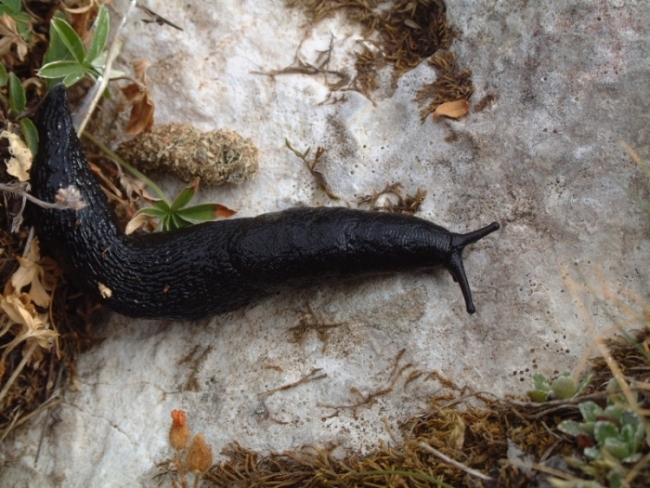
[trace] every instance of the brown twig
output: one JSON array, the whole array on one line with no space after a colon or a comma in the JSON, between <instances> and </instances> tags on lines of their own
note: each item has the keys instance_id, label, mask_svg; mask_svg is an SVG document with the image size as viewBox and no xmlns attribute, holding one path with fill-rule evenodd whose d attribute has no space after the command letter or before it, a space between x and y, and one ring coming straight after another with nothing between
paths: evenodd
<instances>
[{"instance_id":1,"label":"brown twig","mask_svg":"<svg viewBox=\"0 0 650 488\"><path fill-rule=\"evenodd\" d=\"M486 475L476 470L472 469L457 461L447 456L424 442L420 442L418 445L430 453L434 455L443 461L471 475L479 478L486 481L493 481L493 479Z\"/></svg>"},{"instance_id":2,"label":"brown twig","mask_svg":"<svg viewBox=\"0 0 650 488\"><path fill-rule=\"evenodd\" d=\"M297 386L301 384L320 379L327 377L326 373L321 374L317 376L314 376L316 373L322 370L322 368L314 368L311 372L299 380L295 382L278 387L259 394L258 397L266 397L276 392L292 388Z\"/></svg>"}]
</instances>

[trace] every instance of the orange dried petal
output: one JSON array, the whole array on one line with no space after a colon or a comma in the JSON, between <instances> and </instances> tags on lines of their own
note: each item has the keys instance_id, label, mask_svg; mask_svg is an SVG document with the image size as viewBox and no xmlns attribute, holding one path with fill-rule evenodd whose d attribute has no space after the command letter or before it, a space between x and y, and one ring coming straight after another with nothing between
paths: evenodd
<instances>
[{"instance_id":1,"label":"orange dried petal","mask_svg":"<svg viewBox=\"0 0 650 488\"><path fill-rule=\"evenodd\" d=\"M197 434L194 438L187 454L187 470L197 475L205 472L212 466L212 451L201 434Z\"/></svg>"},{"instance_id":2,"label":"orange dried petal","mask_svg":"<svg viewBox=\"0 0 650 488\"><path fill-rule=\"evenodd\" d=\"M469 105L466 99L456 101L446 102L438 106L433 114L433 118L434 122L438 121L439 117L443 116L456 119L464 116L468 113L469 109Z\"/></svg>"},{"instance_id":3,"label":"orange dried petal","mask_svg":"<svg viewBox=\"0 0 650 488\"><path fill-rule=\"evenodd\" d=\"M184 411L180 410L172 410L171 415L173 420L169 435L170 444L175 449L182 449L186 448L190 433L186 421L186 415Z\"/></svg>"}]
</instances>

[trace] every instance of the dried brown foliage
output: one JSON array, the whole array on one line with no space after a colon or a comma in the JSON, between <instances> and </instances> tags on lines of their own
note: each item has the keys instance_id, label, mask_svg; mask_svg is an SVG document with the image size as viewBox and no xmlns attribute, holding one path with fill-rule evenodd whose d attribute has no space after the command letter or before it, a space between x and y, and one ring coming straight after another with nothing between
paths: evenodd
<instances>
[{"instance_id":1,"label":"dried brown foliage","mask_svg":"<svg viewBox=\"0 0 650 488\"><path fill-rule=\"evenodd\" d=\"M349 20L360 23L369 37L374 33L378 34L377 51L372 50L365 46L357 56L355 66L357 73L349 88L368 96L370 92L378 88L377 71L387 63L394 65L394 84L402 75L437 53L448 50L457 34L447 21L445 3L441 0L398 0L388 3L377 0L286 0L285 4L290 7L302 8L315 23L339 10L344 11ZM432 103L431 113L443 102L464 99L468 100L473 90L468 91L467 86L471 87L470 72L465 70L450 72L438 67L436 62L431 64L438 70L438 79L445 79L429 89L430 92L443 91L439 101ZM461 96L450 98L451 92Z\"/></svg>"},{"instance_id":2,"label":"dried brown foliage","mask_svg":"<svg viewBox=\"0 0 650 488\"><path fill-rule=\"evenodd\" d=\"M474 91L474 87L471 80L471 70L467 69L461 69L458 64L456 54L450 51L440 51L429 60L429 64L435 68L437 73L437 79L433 82L421 88L417 93L415 100L421 108L420 115L423 120L429 115L434 113L438 107L447 102L451 102L463 100L468 102Z\"/></svg>"},{"instance_id":3,"label":"dried brown foliage","mask_svg":"<svg viewBox=\"0 0 650 488\"><path fill-rule=\"evenodd\" d=\"M265 455L250 450L235 442L221 452L229 459L213 466L204 477L211 487L271 487L275 488L322 487L430 487L432 477L451 486L487 486L521 487L530 486L548 477L548 471L567 479L579 480L575 471L556 471L543 465L551 459L560 460L578 450L573 439L560 434L554 428L562 419L579 418L578 404L588 398L604 404L607 392L593 390L583 399L558 400L542 404L492 399L491 395L465 391L435 372L430 375L455 391L432 399L428 413L408 420L400 428L404 441L394 446L384 445L364 456L351 452L343 457L334 455L335 445L324 448L312 447ZM620 336L605 341L622 370L643 378L648 374L648 360L638 349L648 349L650 333L645 330L627 338ZM650 480L650 464L646 461L630 477L632 487L648 486ZM604 359L598 357L593 363L595 374L603 373L602 381L607 382L612 375ZM428 445L454 461L450 463L433 454ZM491 481L477 478L471 469L489 477Z\"/></svg>"}]
</instances>

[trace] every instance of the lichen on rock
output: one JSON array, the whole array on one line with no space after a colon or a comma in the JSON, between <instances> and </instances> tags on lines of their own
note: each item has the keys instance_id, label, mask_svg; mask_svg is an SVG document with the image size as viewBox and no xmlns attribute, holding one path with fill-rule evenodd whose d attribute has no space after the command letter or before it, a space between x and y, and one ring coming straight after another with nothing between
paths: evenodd
<instances>
[{"instance_id":1,"label":"lichen on rock","mask_svg":"<svg viewBox=\"0 0 650 488\"><path fill-rule=\"evenodd\" d=\"M206 132L185 124L172 124L153 127L151 131L142 133L120 146L120 155L144 171L165 172L173 175L187 183L199 176L203 185L215 186L227 183L238 184L253 177L258 171L259 151L250 139L244 137L233 131L223 129Z\"/></svg>"}]
</instances>

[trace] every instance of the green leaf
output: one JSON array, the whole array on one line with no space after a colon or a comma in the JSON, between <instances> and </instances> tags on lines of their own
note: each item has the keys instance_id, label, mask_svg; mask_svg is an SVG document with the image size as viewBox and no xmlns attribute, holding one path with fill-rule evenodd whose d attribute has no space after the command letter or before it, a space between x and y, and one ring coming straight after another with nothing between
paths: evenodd
<instances>
[{"instance_id":1,"label":"green leaf","mask_svg":"<svg viewBox=\"0 0 650 488\"><path fill-rule=\"evenodd\" d=\"M36 156L38 149L38 132L34 124L31 119L27 118L20 119L20 126L25 140L33 155Z\"/></svg>"},{"instance_id":2,"label":"green leaf","mask_svg":"<svg viewBox=\"0 0 650 488\"><path fill-rule=\"evenodd\" d=\"M25 110L26 100L25 91L19 78L13 73L9 73L9 98L10 108L13 115L16 116L20 114Z\"/></svg>"},{"instance_id":3,"label":"green leaf","mask_svg":"<svg viewBox=\"0 0 650 488\"><path fill-rule=\"evenodd\" d=\"M193 222L192 222L188 220L184 219L176 214L171 215L174 228L174 229L178 229L186 227L193 225Z\"/></svg>"},{"instance_id":4,"label":"green leaf","mask_svg":"<svg viewBox=\"0 0 650 488\"><path fill-rule=\"evenodd\" d=\"M219 206L218 204L214 204L208 203L184 208L177 210L176 214L186 220L201 221L211 221L216 219Z\"/></svg>"},{"instance_id":5,"label":"green leaf","mask_svg":"<svg viewBox=\"0 0 650 488\"><path fill-rule=\"evenodd\" d=\"M584 419L591 422L595 422L597 417L603 415L603 410L596 404L592 401L587 401L579 404L579 408L582 414Z\"/></svg>"},{"instance_id":6,"label":"green leaf","mask_svg":"<svg viewBox=\"0 0 650 488\"><path fill-rule=\"evenodd\" d=\"M171 209L169 205L163 200L157 200L151 202L152 206L164 212L165 214L166 215L170 213Z\"/></svg>"},{"instance_id":7,"label":"green leaf","mask_svg":"<svg viewBox=\"0 0 650 488\"><path fill-rule=\"evenodd\" d=\"M26 33L31 30L31 20L29 15L25 12L19 12L11 16L16 22L17 27L21 35Z\"/></svg>"},{"instance_id":8,"label":"green leaf","mask_svg":"<svg viewBox=\"0 0 650 488\"><path fill-rule=\"evenodd\" d=\"M583 432L591 437L595 436L594 435L595 422L589 421L585 422L580 424L580 425Z\"/></svg>"},{"instance_id":9,"label":"green leaf","mask_svg":"<svg viewBox=\"0 0 650 488\"><path fill-rule=\"evenodd\" d=\"M620 488L624 486L625 474L622 470L618 469L613 469L609 471L606 477L610 488Z\"/></svg>"},{"instance_id":10,"label":"green leaf","mask_svg":"<svg viewBox=\"0 0 650 488\"><path fill-rule=\"evenodd\" d=\"M621 460L633 454L631 451L629 446L623 441L615 437L611 437L606 439L602 446L604 449L618 459Z\"/></svg>"},{"instance_id":11,"label":"green leaf","mask_svg":"<svg viewBox=\"0 0 650 488\"><path fill-rule=\"evenodd\" d=\"M579 383L576 390L574 394L574 397L581 395L586 389L589 385L590 384L593 377L593 374L589 374Z\"/></svg>"},{"instance_id":12,"label":"green leaf","mask_svg":"<svg viewBox=\"0 0 650 488\"><path fill-rule=\"evenodd\" d=\"M177 229L181 227L182 223L180 220L178 220L174 213L170 213L169 215L168 224L168 230L173 230Z\"/></svg>"},{"instance_id":13,"label":"green leaf","mask_svg":"<svg viewBox=\"0 0 650 488\"><path fill-rule=\"evenodd\" d=\"M72 59L73 57L66 47L56 29L50 23L49 36L49 46L43 58L43 65L56 61L62 61ZM61 11L57 11L52 19L64 19L63 14Z\"/></svg>"},{"instance_id":14,"label":"green leaf","mask_svg":"<svg viewBox=\"0 0 650 488\"><path fill-rule=\"evenodd\" d=\"M103 6L101 6L98 12L94 27L94 33L89 47L84 60L84 64L89 64L101 54L105 46L109 31L109 17L107 9Z\"/></svg>"},{"instance_id":15,"label":"green leaf","mask_svg":"<svg viewBox=\"0 0 650 488\"><path fill-rule=\"evenodd\" d=\"M85 75L85 70L80 64L73 60L68 60L66 61L54 61L44 65L40 69L37 73L39 77L50 79L61 79L71 74L80 72L80 69Z\"/></svg>"},{"instance_id":16,"label":"green leaf","mask_svg":"<svg viewBox=\"0 0 650 488\"><path fill-rule=\"evenodd\" d=\"M534 388L536 390L546 391L547 392L551 390L549 383L545 376L541 373L536 373L532 376Z\"/></svg>"},{"instance_id":17,"label":"green leaf","mask_svg":"<svg viewBox=\"0 0 650 488\"><path fill-rule=\"evenodd\" d=\"M90 61L90 65L98 70L103 70L106 64L108 57L108 51L102 51L94 58Z\"/></svg>"},{"instance_id":18,"label":"green leaf","mask_svg":"<svg viewBox=\"0 0 650 488\"><path fill-rule=\"evenodd\" d=\"M197 188L197 184L193 184L184 188L177 196L171 206L171 211L174 212L184 207L194 198Z\"/></svg>"},{"instance_id":19,"label":"green leaf","mask_svg":"<svg viewBox=\"0 0 650 488\"><path fill-rule=\"evenodd\" d=\"M623 424L628 425L632 425L635 427L641 423L638 414L631 410L624 410L622 414L620 419Z\"/></svg>"},{"instance_id":20,"label":"green leaf","mask_svg":"<svg viewBox=\"0 0 650 488\"><path fill-rule=\"evenodd\" d=\"M144 214L161 219L163 219L168 213L157 208L153 207L144 207L146 208L139 209L136 213L135 215Z\"/></svg>"},{"instance_id":21,"label":"green leaf","mask_svg":"<svg viewBox=\"0 0 650 488\"><path fill-rule=\"evenodd\" d=\"M630 454L635 453L638 447L636 440L636 430L635 426L627 424L621 427L620 435L620 439L627 444L630 450Z\"/></svg>"},{"instance_id":22,"label":"green leaf","mask_svg":"<svg viewBox=\"0 0 650 488\"><path fill-rule=\"evenodd\" d=\"M641 446L645 438L645 424L634 411L625 411L621 417L621 421L623 425L621 429L621 437L629 446L633 455Z\"/></svg>"},{"instance_id":23,"label":"green leaf","mask_svg":"<svg viewBox=\"0 0 650 488\"><path fill-rule=\"evenodd\" d=\"M0 87L4 87L8 82L8 74L4 65L5 64L0 63Z\"/></svg>"},{"instance_id":24,"label":"green leaf","mask_svg":"<svg viewBox=\"0 0 650 488\"><path fill-rule=\"evenodd\" d=\"M1 3L7 7L13 12L15 13L20 12L21 8L21 0L2 0Z\"/></svg>"},{"instance_id":25,"label":"green leaf","mask_svg":"<svg viewBox=\"0 0 650 488\"><path fill-rule=\"evenodd\" d=\"M540 390L530 390L526 392L527 396L531 399L531 401L538 403L542 403L546 401L548 396L548 391Z\"/></svg>"},{"instance_id":26,"label":"green leaf","mask_svg":"<svg viewBox=\"0 0 650 488\"><path fill-rule=\"evenodd\" d=\"M71 26L65 20L56 18L51 21L52 26L56 30L69 52L73 55L74 59L79 63L83 63L86 52L81 39Z\"/></svg>"},{"instance_id":27,"label":"green leaf","mask_svg":"<svg viewBox=\"0 0 650 488\"><path fill-rule=\"evenodd\" d=\"M584 449L584 455L588 457L595 460L599 460L603 457L601 452L599 448L592 447L588 447Z\"/></svg>"},{"instance_id":28,"label":"green leaf","mask_svg":"<svg viewBox=\"0 0 650 488\"><path fill-rule=\"evenodd\" d=\"M86 75L86 71L80 65L79 67L80 69L70 73L66 76L63 80L64 85L68 88L72 86L80 80Z\"/></svg>"},{"instance_id":29,"label":"green leaf","mask_svg":"<svg viewBox=\"0 0 650 488\"><path fill-rule=\"evenodd\" d=\"M576 437L584 434L584 433L581 427L581 424L575 421L571 420L566 420L558 424L558 429L562 432L571 436Z\"/></svg>"},{"instance_id":30,"label":"green leaf","mask_svg":"<svg viewBox=\"0 0 650 488\"><path fill-rule=\"evenodd\" d=\"M610 438L618 438L620 434L618 429L612 422L600 420L601 421L596 421L594 429L594 436L597 441L600 445L604 445L605 441Z\"/></svg>"},{"instance_id":31,"label":"green leaf","mask_svg":"<svg viewBox=\"0 0 650 488\"><path fill-rule=\"evenodd\" d=\"M173 227L172 218L171 214L167 214L169 215L166 215L162 222L162 230L164 231L168 231L172 229Z\"/></svg>"},{"instance_id":32,"label":"green leaf","mask_svg":"<svg viewBox=\"0 0 650 488\"><path fill-rule=\"evenodd\" d=\"M617 404L612 405L608 405L603 411L603 415L618 422L620 421L622 416L624 412L624 408Z\"/></svg>"},{"instance_id":33,"label":"green leaf","mask_svg":"<svg viewBox=\"0 0 650 488\"><path fill-rule=\"evenodd\" d=\"M566 374L563 374L554 380L551 385L551 388L557 397L561 399L566 399L571 398L575 394L576 390L576 386L575 382L571 376Z\"/></svg>"}]
</instances>

